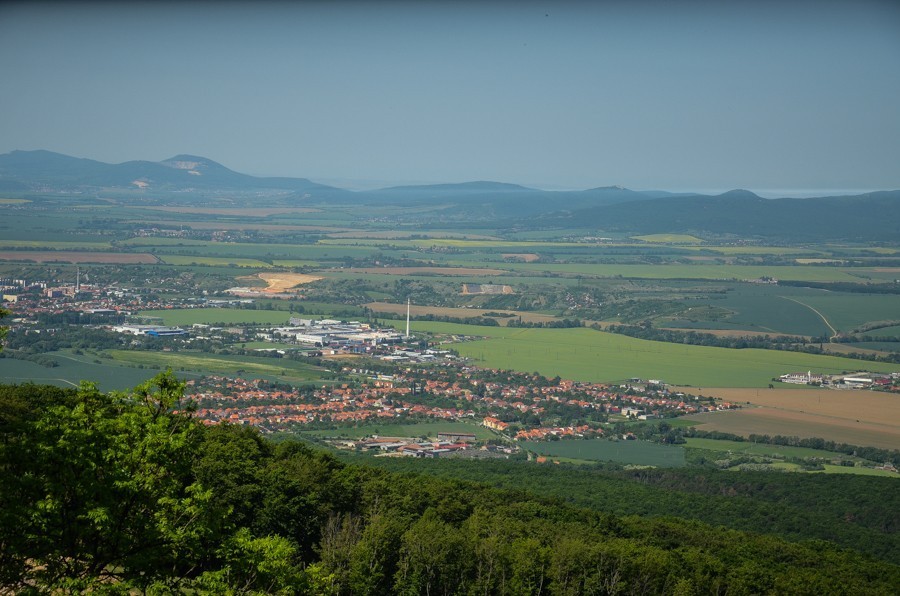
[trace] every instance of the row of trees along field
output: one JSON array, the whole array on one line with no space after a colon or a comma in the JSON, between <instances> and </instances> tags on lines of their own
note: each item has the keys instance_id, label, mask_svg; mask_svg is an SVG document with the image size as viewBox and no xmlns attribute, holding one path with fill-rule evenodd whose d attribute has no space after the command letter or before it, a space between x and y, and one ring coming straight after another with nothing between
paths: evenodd
<instances>
[{"instance_id":1,"label":"row of trees along field","mask_svg":"<svg viewBox=\"0 0 900 596\"><path fill-rule=\"evenodd\" d=\"M89 383L74 391L36 385L2 386L0 400L0 584L12 592L45 592L245 594L258 593L365 594L691 594L696 593L891 594L900 586L900 567L823 541L793 543L771 536L746 533L684 520L617 516L477 484L348 464L296 442L272 443L248 426L203 426L176 408L184 388L171 373L164 373L129 393L102 393Z\"/></svg>"}]
</instances>

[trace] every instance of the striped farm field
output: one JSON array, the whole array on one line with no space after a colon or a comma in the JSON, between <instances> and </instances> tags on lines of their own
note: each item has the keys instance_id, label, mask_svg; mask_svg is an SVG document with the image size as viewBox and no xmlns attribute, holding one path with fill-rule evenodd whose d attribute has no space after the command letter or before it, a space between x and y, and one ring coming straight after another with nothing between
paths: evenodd
<instances>
[{"instance_id":1,"label":"striped farm field","mask_svg":"<svg viewBox=\"0 0 900 596\"><path fill-rule=\"evenodd\" d=\"M519 272L582 275L608 278L613 277L644 279L695 279L718 280L751 280L766 277L782 280L830 282L840 281L857 283L864 279L875 282L888 282L893 274L870 267L771 266L749 265L695 264L690 265L678 264L647 265L643 264L588 264L576 263L548 264L538 262L534 263L503 263L503 269Z\"/></svg>"},{"instance_id":2,"label":"striped farm field","mask_svg":"<svg viewBox=\"0 0 900 596\"><path fill-rule=\"evenodd\" d=\"M157 263L158 259L154 255L143 253L128 253L80 251L49 251L22 250L18 251L0 251L0 261L20 261L46 263L58 262L73 263L106 263L129 264L142 264Z\"/></svg>"},{"instance_id":3,"label":"striped farm field","mask_svg":"<svg viewBox=\"0 0 900 596\"><path fill-rule=\"evenodd\" d=\"M853 445L868 446L886 449L896 449L900 443L900 427L895 425L858 421L853 418L833 417L797 411L760 407L731 411L725 411L692 415L687 418L700 424L695 428L703 430L724 432L748 437L752 434L761 434L791 436L806 438L820 438Z\"/></svg>"},{"instance_id":4,"label":"striped farm field","mask_svg":"<svg viewBox=\"0 0 900 596\"><path fill-rule=\"evenodd\" d=\"M505 271L498 269L476 268L448 267L426 267L428 266L414 267L383 267L355 268L349 271L360 273L394 275L417 275L428 274L454 276L490 276L503 274Z\"/></svg>"},{"instance_id":5,"label":"striped farm field","mask_svg":"<svg viewBox=\"0 0 900 596\"><path fill-rule=\"evenodd\" d=\"M709 395L738 403L746 403L787 412L801 413L818 416L834 420L840 419L860 424L887 425L895 429L900 433L900 399L896 394L864 390L835 390L823 388L808 388L801 386L788 389L709 388ZM859 368L870 368L869 362L858 361ZM900 365L895 365L895 369L900 369Z\"/></svg>"},{"instance_id":6,"label":"striped farm field","mask_svg":"<svg viewBox=\"0 0 900 596\"><path fill-rule=\"evenodd\" d=\"M40 240L16 240L0 239L0 248L21 248L34 249L67 250L107 250L111 248L110 243L106 242L78 241L62 241Z\"/></svg>"},{"instance_id":7,"label":"striped farm field","mask_svg":"<svg viewBox=\"0 0 900 596\"><path fill-rule=\"evenodd\" d=\"M253 267L258 268L272 268L271 264L254 259L247 258L225 257L191 256L175 255L162 255L158 258L164 263L170 265L198 265L221 266Z\"/></svg>"}]
</instances>

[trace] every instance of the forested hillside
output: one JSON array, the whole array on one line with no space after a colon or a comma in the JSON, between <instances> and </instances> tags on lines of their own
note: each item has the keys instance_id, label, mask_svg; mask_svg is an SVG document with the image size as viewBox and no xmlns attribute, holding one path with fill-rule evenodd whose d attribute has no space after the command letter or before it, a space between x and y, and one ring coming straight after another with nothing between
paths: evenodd
<instances>
[{"instance_id":1,"label":"forested hillside","mask_svg":"<svg viewBox=\"0 0 900 596\"><path fill-rule=\"evenodd\" d=\"M3 387L0 396L0 463L5 481L0 486L0 582L11 590L171 593L455 594L706 593L895 593L900 583L900 567L821 541L797 543L687 521L619 516L543 500L523 491L500 490L468 482L395 473L366 466L346 464L296 442L271 443L252 428L198 425L187 413L174 412L183 388L171 374L163 374L128 394L102 393L87 383L76 391L29 385Z\"/></svg>"},{"instance_id":2,"label":"forested hillside","mask_svg":"<svg viewBox=\"0 0 900 596\"><path fill-rule=\"evenodd\" d=\"M878 557L889 562L900 560L900 493L893 478L842 475L720 471L701 468L624 470L621 466L539 465L523 462L487 461L476 464L462 460L417 461L413 459L379 458L369 462L395 472L409 472L483 483L499 488L527 487L532 494L555 499L568 504L613 514L684 518L738 530L777 535L790 540L823 539Z\"/></svg>"}]
</instances>

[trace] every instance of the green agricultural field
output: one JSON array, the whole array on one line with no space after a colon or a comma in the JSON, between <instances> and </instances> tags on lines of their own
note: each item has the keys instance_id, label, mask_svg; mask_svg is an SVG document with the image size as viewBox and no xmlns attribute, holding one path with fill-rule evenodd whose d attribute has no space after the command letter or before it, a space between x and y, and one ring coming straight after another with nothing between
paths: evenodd
<instances>
[{"instance_id":1,"label":"green agricultural field","mask_svg":"<svg viewBox=\"0 0 900 596\"><path fill-rule=\"evenodd\" d=\"M504 263L501 268L516 272L563 274L646 279L697 279L720 280L748 280L768 277L785 280L829 282L837 281L858 282L863 280L878 281L889 281L890 275L873 268L854 267L779 266L704 264L635 265L615 264L586 264L580 263L548 264L536 262L534 263Z\"/></svg>"},{"instance_id":2,"label":"green agricultural field","mask_svg":"<svg viewBox=\"0 0 900 596\"><path fill-rule=\"evenodd\" d=\"M117 242L119 246L156 247L189 246L207 246L211 241L182 238L156 237L137 237Z\"/></svg>"},{"instance_id":3,"label":"green agricultural field","mask_svg":"<svg viewBox=\"0 0 900 596\"><path fill-rule=\"evenodd\" d=\"M438 432L448 432L471 433L475 434L478 440L486 440L498 437L492 431L478 424L464 422L446 421L423 421L409 424L374 423L330 430L306 430L297 432L300 436L321 438L332 437L355 439L373 435L399 437L436 437Z\"/></svg>"},{"instance_id":4,"label":"green agricultural field","mask_svg":"<svg viewBox=\"0 0 900 596\"><path fill-rule=\"evenodd\" d=\"M896 479L900 479L900 474L890 471L864 467L847 467L828 464L824 464L824 471L814 472L814 473L837 474L850 474L870 476L875 476L888 477Z\"/></svg>"},{"instance_id":5,"label":"green agricultural field","mask_svg":"<svg viewBox=\"0 0 900 596\"><path fill-rule=\"evenodd\" d=\"M345 238L325 238L317 241L317 246L334 246L357 247L387 247L416 248L421 241L417 241L399 238L364 238L349 237Z\"/></svg>"},{"instance_id":6,"label":"green agricultural field","mask_svg":"<svg viewBox=\"0 0 900 596\"><path fill-rule=\"evenodd\" d=\"M779 256L794 255L825 255L829 253L809 248L770 246L726 246L704 245L699 247L690 246L680 247L688 250L705 252L709 251L725 255L775 255Z\"/></svg>"},{"instance_id":7,"label":"green agricultural field","mask_svg":"<svg viewBox=\"0 0 900 596\"><path fill-rule=\"evenodd\" d=\"M854 347L887 352L900 352L900 342L857 342L859 343L850 344Z\"/></svg>"},{"instance_id":8,"label":"green agricultural field","mask_svg":"<svg viewBox=\"0 0 900 596\"><path fill-rule=\"evenodd\" d=\"M742 329L762 332L814 336L831 336L834 332L829 324L838 330L847 331L867 321L884 320L900 320L900 300L894 295L832 292L819 289L774 285L729 283L729 291L721 297L704 298L697 301L707 306L732 312L727 318L711 321L701 319L689 321L690 311L683 311L677 314L674 321L665 321L660 326L718 329Z\"/></svg>"},{"instance_id":9,"label":"green agricultural field","mask_svg":"<svg viewBox=\"0 0 900 596\"><path fill-rule=\"evenodd\" d=\"M148 367L156 366L163 368L170 367L174 370L216 373L241 376L257 376L264 375L292 382L301 382L319 379L324 369L304 363L285 359L247 356L212 355L200 353L178 353L140 352L120 350L105 351L113 360Z\"/></svg>"},{"instance_id":10,"label":"green agricultural field","mask_svg":"<svg viewBox=\"0 0 900 596\"><path fill-rule=\"evenodd\" d=\"M814 336L831 335L831 331L821 316L804 304L806 298L822 291L810 289L758 284L734 284L729 292L721 299L703 300L704 304L729 310L734 313L719 328L735 328L773 333ZM715 323L709 328L717 328Z\"/></svg>"},{"instance_id":11,"label":"green agricultural field","mask_svg":"<svg viewBox=\"0 0 900 596\"><path fill-rule=\"evenodd\" d=\"M71 250L106 250L111 248L110 242L76 241L29 240L18 240L0 239L0 248L28 249Z\"/></svg>"},{"instance_id":12,"label":"green agricultural field","mask_svg":"<svg viewBox=\"0 0 900 596\"><path fill-rule=\"evenodd\" d=\"M662 467L681 467L685 465L685 453L682 447L639 441L612 441L604 439L596 439L582 440L567 440L540 442L521 442L521 447L532 452L549 457L558 457L577 460L596 461L612 461L625 464L642 465Z\"/></svg>"},{"instance_id":13,"label":"green agricultural field","mask_svg":"<svg viewBox=\"0 0 900 596\"><path fill-rule=\"evenodd\" d=\"M161 318L164 325L177 326L188 326L194 324L251 324L274 325L287 325L292 312L277 310L261 310L230 308L198 308L192 309L150 310L140 312L139 316Z\"/></svg>"},{"instance_id":14,"label":"green agricultural field","mask_svg":"<svg viewBox=\"0 0 900 596\"><path fill-rule=\"evenodd\" d=\"M157 252L163 254L191 255L214 257L256 259L263 260L267 262L277 259L302 259L319 249L314 245L292 244L266 244L202 241L204 242L185 245L178 243L169 245L159 246Z\"/></svg>"},{"instance_id":15,"label":"green agricultural field","mask_svg":"<svg viewBox=\"0 0 900 596\"><path fill-rule=\"evenodd\" d=\"M272 262L273 266L278 267L296 268L305 267L317 267L321 266L321 262L317 261L293 259L274 259Z\"/></svg>"},{"instance_id":16,"label":"green agricultural field","mask_svg":"<svg viewBox=\"0 0 900 596\"><path fill-rule=\"evenodd\" d=\"M254 259L243 258L221 257L193 256L173 255L156 255L161 259L163 263L170 265L189 265L232 266L252 268L271 268L273 265Z\"/></svg>"},{"instance_id":17,"label":"green agricultural field","mask_svg":"<svg viewBox=\"0 0 900 596\"><path fill-rule=\"evenodd\" d=\"M900 338L900 326L890 326L892 327L887 327L876 329L871 330L865 333L866 335L886 337L893 337Z\"/></svg>"},{"instance_id":18,"label":"green agricultural field","mask_svg":"<svg viewBox=\"0 0 900 596\"><path fill-rule=\"evenodd\" d=\"M767 469L782 471L801 473L847 474L852 475L888 477L900 480L900 476L896 473L885 470L881 470L868 467L851 467L829 464L823 464L824 470L806 470L799 464L787 462L776 462L766 465ZM731 470L740 470L741 466L736 466Z\"/></svg>"},{"instance_id":19,"label":"green agricultural field","mask_svg":"<svg viewBox=\"0 0 900 596\"><path fill-rule=\"evenodd\" d=\"M425 240L413 240L409 244L425 248L433 246L444 247L450 247L462 249L499 248L509 252L532 252L534 248L547 247L568 247L590 246L583 243L565 242L530 241L482 240L440 239L429 239Z\"/></svg>"},{"instance_id":20,"label":"green agricultural field","mask_svg":"<svg viewBox=\"0 0 900 596\"><path fill-rule=\"evenodd\" d=\"M801 447L783 446L755 443L748 441L743 442L738 441L698 438L687 438L685 447L689 448L723 452L727 452L768 457L799 458L858 459L840 453Z\"/></svg>"},{"instance_id":21,"label":"green agricultural field","mask_svg":"<svg viewBox=\"0 0 900 596\"><path fill-rule=\"evenodd\" d=\"M818 294L795 298L800 302L821 313L835 329L846 332L867 322L874 321L889 321L900 320L900 296L881 294L867 294L820 292Z\"/></svg>"},{"instance_id":22,"label":"green agricultural field","mask_svg":"<svg viewBox=\"0 0 900 596\"><path fill-rule=\"evenodd\" d=\"M82 380L89 380L96 383L101 390L106 391L130 389L140 384L158 372L154 370L141 370L131 367L118 365L104 361L99 364L93 361L99 359L95 356L87 355L76 356L65 352L52 352L44 354L57 362L58 366L50 368L32 362L8 358L0 358L0 382L9 384L30 382L65 387L77 387ZM180 373L180 377L186 376Z\"/></svg>"},{"instance_id":23,"label":"green agricultural field","mask_svg":"<svg viewBox=\"0 0 900 596\"><path fill-rule=\"evenodd\" d=\"M792 370L807 370L829 374L865 369L881 372L900 371L900 365L854 360L846 358L783 351L752 349L743 350L656 342L607 333L587 328L559 329L522 329L414 321L411 325L412 330L449 335L481 337L486 339L448 344L462 355L470 358L479 366L529 372L536 371L548 377L560 376L566 379L602 382L616 382L633 377L662 379L670 384L700 387L766 387L773 378ZM400 329L401 321L384 321Z\"/></svg>"}]
</instances>

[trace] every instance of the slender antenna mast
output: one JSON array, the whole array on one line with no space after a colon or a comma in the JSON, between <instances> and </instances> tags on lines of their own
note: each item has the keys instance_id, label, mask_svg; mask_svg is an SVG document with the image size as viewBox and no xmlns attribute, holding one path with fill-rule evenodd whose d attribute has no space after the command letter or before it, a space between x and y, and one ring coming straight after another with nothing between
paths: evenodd
<instances>
[{"instance_id":1,"label":"slender antenna mast","mask_svg":"<svg viewBox=\"0 0 900 596\"><path fill-rule=\"evenodd\" d=\"M412 299L408 298L407 310L406 325L406 339L409 339L410 335L410 310L411 300Z\"/></svg>"}]
</instances>

